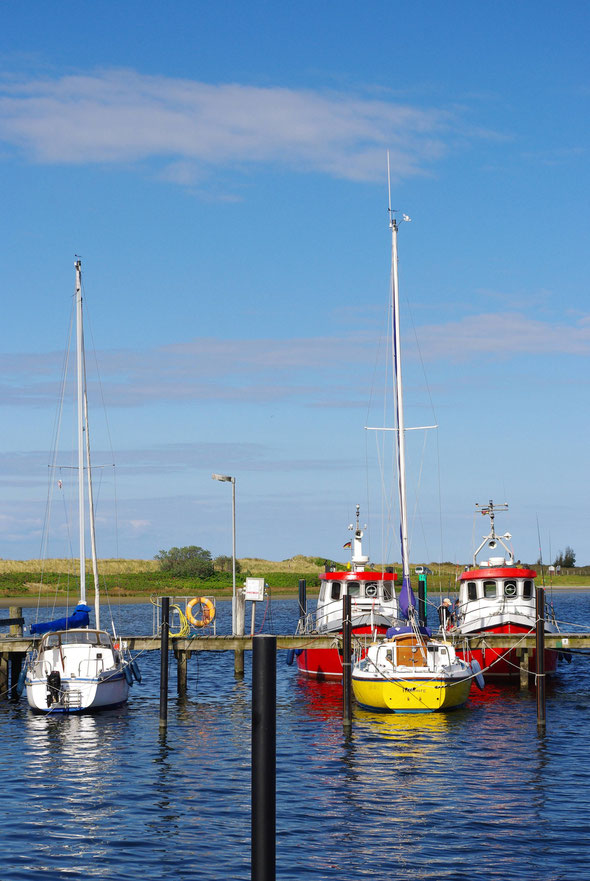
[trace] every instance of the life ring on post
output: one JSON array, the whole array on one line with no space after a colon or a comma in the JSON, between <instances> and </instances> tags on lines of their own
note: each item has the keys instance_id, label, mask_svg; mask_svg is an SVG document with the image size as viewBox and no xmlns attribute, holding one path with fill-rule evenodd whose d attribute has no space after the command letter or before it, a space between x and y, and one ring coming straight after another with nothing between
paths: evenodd
<instances>
[{"instance_id":1,"label":"life ring on post","mask_svg":"<svg viewBox=\"0 0 590 881\"><path fill-rule=\"evenodd\" d=\"M215 617L216 612L215 607L212 601L205 597L195 597L186 605L186 616L192 625L200 628L208 625L212 623ZM201 607L201 617L195 617L192 612L193 608L198 605Z\"/></svg>"}]
</instances>

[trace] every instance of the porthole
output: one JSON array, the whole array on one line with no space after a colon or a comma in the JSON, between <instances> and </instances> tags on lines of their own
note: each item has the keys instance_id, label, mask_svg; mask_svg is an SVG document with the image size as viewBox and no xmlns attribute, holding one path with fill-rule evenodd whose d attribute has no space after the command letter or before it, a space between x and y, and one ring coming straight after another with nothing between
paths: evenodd
<instances>
[{"instance_id":1,"label":"porthole","mask_svg":"<svg viewBox=\"0 0 590 881\"><path fill-rule=\"evenodd\" d=\"M514 598L517 594L517 586L515 581L506 581L504 584L504 593L505 597L510 598Z\"/></svg>"}]
</instances>

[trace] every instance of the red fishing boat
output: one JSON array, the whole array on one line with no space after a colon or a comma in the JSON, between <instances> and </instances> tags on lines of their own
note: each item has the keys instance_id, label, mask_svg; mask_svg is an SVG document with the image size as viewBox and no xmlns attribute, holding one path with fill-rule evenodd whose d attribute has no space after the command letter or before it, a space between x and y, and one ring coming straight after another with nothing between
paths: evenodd
<instances>
[{"instance_id":1,"label":"red fishing boat","mask_svg":"<svg viewBox=\"0 0 590 881\"><path fill-rule=\"evenodd\" d=\"M496 535L494 522L496 511L509 509L507 505L495 505L491 500L486 506L477 506L481 514L490 518L491 529L474 553L472 566L461 574L458 605L445 619L446 628L457 636L457 654L463 658L467 653L461 650L460 637L488 633L527 634L535 630L537 617L536 605L535 570L514 561L513 553L506 543L512 539L510 533ZM469 658L478 661L486 678L519 679L521 662L517 647L490 646L468 651ZM554 673L557 665L558 651L545 649L545 673ZM554 633L558 630L551 608L545 616L545 633ZM499 547L505 554L478 561L478 555L486 548L493 552ZM534 674L536 667L536 651L529 652L529 671Z\"/></svg>"},{"instance_id":2,"label":"red fishing boat","mask_svg":"<svg viewBox=\"0 0 590 881\"><path fill-rule=\"evenodd\" d=\"M351 547L351 559L350 568L344 571L326 571L320 577L321 584L315 613L301 617L297 631L298 634L341 635L343 623L343 595L351 596L351 620L352 638L361 637L368 643L379 634L385 634L388 628L397 621L398 605L394 587L397 576L391 568L376 570L368 568L369 558L363 554L362 545L363 532L359 520L359 505L356 509L356 525L350 525L349 530L353 531L353 539L344 546ZM342 656L337 646L327 649L306 648L294 651L298 669L302 675L315 680L342 680Z\"/></svg>"}]
</instances>

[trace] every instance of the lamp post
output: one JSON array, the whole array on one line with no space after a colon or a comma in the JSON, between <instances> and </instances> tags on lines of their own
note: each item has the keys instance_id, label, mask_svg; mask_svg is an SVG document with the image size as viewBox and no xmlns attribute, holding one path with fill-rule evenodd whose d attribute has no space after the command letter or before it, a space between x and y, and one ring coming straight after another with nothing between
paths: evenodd
<instances>
[{"instance_id":1,"label":"lamp post","mask_svg":"<svg viewBox=\"0 0 590 881\"><path fill-rule=\"evenodd\" d=\"M216 473L212 473L212 479L223 482L230 482L232 485L232 635L236 635L236 543L235 516L235 477Z\"/></svg>"}]
</instances>

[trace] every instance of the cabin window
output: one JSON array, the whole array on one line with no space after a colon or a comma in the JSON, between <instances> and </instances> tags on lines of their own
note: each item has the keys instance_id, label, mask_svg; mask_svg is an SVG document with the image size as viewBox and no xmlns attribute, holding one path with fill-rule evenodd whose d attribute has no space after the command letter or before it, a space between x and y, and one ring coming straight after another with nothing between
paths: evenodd
<instances>
[{"instance_id":1,"label":"cabin window","mask_svg":"<svg viewBox=\"0 0 590 881\"><path fill-rule=\"evenodd\" d=\"M110 647L111 645L111 641L110 636L106 633L99 633L99 640L100 644L106 646Z\"/></svg>"},{"instance_id":2,"label":"cabin window","mask_svg":"<svg viewBox=\"0 0 590 881\"><path fill-rule=\"evenodd\" d=\"M383 598L385 602L391 601L393 595L392 586L392 582L383 582Z\"/></svg>"},{"instance_id":3,"label":"cabin window","mask_svg":"<svg viewBox=\"0 0 590 881\"><path fill-rule=\"evenodd\" d=\"M357 583L348 583L347 588L348 595L352 597L356 597L360 596L360 585Z\"/></svg>"},{"instance_id":4,"label":"cabin window","mask_svg":"<svg viewBox=\"0 0 590 881\"><path fill-rule=\"evenodd\" d=\"M497 588L496 581L484 581L483 585L484 593L484 598L495 598L497 594L496 591Z\"/></svg>"},{"instance_id":5,"label":"cabin window","mask_svg":"<svg viewBox=\"0 0 590 881\"><path fill-rule=\"evenodd\" d=\"M516 597L517 593L517 586L516 581L510 580L512 581L504 581L504 596L507 598L512 598Z\"/></svg>"},{"instance_id":6,"label":"cabin window","mask_svg":"<svg viewBox=\"0 0 590 881\"><path fill-rule=\"evenodd\" d=\"M467 588L468 600L477 600L477 583L473 581L467 582Z\"/></svg>"},{"instance_id":7,"label":"cabin window","mask_svg":"<svg viewBox=\"0 0 590 881\"><path fill-rule=\"evenodd\" d=\"M339 600L341 596L341 583L334 581L331 584L331 600Z\"/></svg>"},{"instance_id":8,"label":"cabin window","mask_svg":"<svg viewBox=\"0 0 590 881\"><path fill-rule=\"evenodd\" d=\"M366 597L372 598L377 596L378 590L378 586L376 582L367 582L365 589L365 593Z\"/></svg>"},{"instance_id":9,"label":"cabin window","mask_svg":"<svg viewBox=\"0 0 590 881\"><path fill-rule=\"evenodd\" d=\"M523 598L528 599L532 598L533 594L533 584L532 580L525 580L523 584Z\"/></svg>"}]
</instances>

